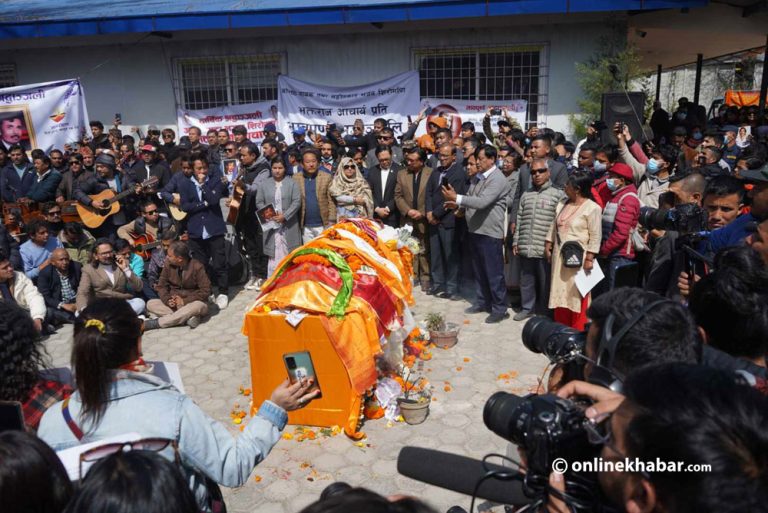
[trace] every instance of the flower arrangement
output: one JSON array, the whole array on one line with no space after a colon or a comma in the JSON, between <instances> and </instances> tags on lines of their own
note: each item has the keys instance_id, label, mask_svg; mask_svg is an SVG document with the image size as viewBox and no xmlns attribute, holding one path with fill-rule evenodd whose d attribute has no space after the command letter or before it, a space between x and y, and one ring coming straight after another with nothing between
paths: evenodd
<instances>
[{"instance_id":1,"label":"flower arrangement","mask_svg":"<svg viewBox=\"0 0 768 513\"><path fill-rule=\"evenodd\" d=\"M431 385L425 377L419 377L408 368L404 369L402 378L399 376L394 379L401 385L402 391L401 398L407 402L425 403L431 401Z\"/></svg>"}]
</instances>

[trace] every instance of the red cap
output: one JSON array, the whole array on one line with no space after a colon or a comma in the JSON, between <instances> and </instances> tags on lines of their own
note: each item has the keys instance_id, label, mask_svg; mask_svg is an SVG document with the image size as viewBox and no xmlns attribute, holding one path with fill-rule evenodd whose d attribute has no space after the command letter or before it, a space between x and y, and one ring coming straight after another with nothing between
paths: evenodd
<instances>
[{"instance_id":1,"label":"red cap","mask_svg":"<svg viewBox=\"0 0 768 513\"><path fill-rule=\"evenodd\" d=\"M155 152L157 151L155 147L153 145L149 144L146 144L140 147L141 151L148 152Z\"/></svg>"},{"instance_id":2,"label":"red cap","mask_svg":"<svg viewBox=\"0 0 768 513\"><path fill-rule=\"evenodd\" d=\"M615 163L607 172L620 176L624 178L630 182L633 182L634 178L633 172L631 168L627 164L621 163Z\"/></svg>"}]
</instances>

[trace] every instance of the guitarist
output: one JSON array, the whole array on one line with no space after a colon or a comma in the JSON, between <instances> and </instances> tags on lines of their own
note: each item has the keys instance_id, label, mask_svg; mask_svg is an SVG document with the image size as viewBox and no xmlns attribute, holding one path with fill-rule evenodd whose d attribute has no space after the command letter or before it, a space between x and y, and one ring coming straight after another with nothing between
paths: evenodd
<instances>
[{"instance_id":1,"label":"guitarist","mask_svg":"<svg viewBox=\"0 0 768 513\"><path fill-rule=\"evenodd\" d=\"M126 186L121 175L116 173L116 163L114 157L107 153L101 153L95 160L95 175L82 180L75 181L73 185L73 197L82 205L96 209L108 207L108 202L104 201L103 205L96 205L89 196L98 194L107 189L111 189L116 193L122 192ZM122 207L119 212L105 220L103 224L97 228L90 230L94 237L99 238L105 237L114 240L118 227L127 223L125 211ZM134 184L134 191L136 195L141 194L141 184Z\"/></svg>"},{"instance_id":2,"label":"guitarist","mask_svg":"<svg viewBox=\"0 0 768 513\"><path fill-rule=\"evenodd\" d=\"M146 181L149 177L158 177L158 183L156 190L158 191L167 185L171 177L169 166L158 159L157 147L152 144L144 144L140 149L140 160L136 161L130 169L124 175L128 186ZM139 213L139 207L134 200L128 200L131 208L131 213Z\"/></svg>"},{"instance_id":3,"label":"guitarist","mask_svg":"<svg viewBox=\"0 0 768 513\"><path fill-rule=\"evenodd\" d=\"M249 290L258 290L262 282L267 276L268 257L264 254L262 229L256 218L255 198L257 190L271 175L271 166L265 157L261 155L258 145L252 142L246 142L239 148L239 156L241 165L240 178L246 185L246 193L242 201L235 228L249 262L250 279L245 288Z\"/></svg>"},{"instance_id":4,"label":"guitarist","mask_svg":"<svg viewBox=\"0 0 768 513\"><path fill-rule=\"evenodd\" d=\"M174 229L173 223L169 218L159 215L159 210L157 205L151 200L143 200L139 207L141 215L134 220L120 227L117 232L117 236L133 245L135 236L147 235L149 239L147 242L151 242L161 240L164 233Z\"/></svg>"}]
</instances>

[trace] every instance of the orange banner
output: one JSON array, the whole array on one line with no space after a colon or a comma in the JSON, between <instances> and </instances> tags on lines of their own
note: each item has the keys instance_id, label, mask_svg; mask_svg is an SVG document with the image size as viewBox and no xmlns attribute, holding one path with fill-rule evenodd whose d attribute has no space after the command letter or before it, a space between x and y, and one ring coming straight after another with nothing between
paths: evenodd
<instances>
[{"instance_id":1,"label":"orange banner","mask_svg":"<svg viewBox=\"0 0 768 513\"><path fill-rule=\"evenodd\" d=\"M759 106L759 91L745 91L727 90L725 94L725 104L729 106L745 107L746 106Z\"/></svg>"}]
</instances>

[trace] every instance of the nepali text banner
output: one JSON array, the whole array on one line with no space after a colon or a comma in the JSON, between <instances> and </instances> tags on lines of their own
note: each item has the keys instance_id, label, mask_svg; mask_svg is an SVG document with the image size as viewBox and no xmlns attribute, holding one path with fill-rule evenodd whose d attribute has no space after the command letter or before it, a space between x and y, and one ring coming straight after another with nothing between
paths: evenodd
<instances>
[{"instance_id":1,"label":"nepali text banner","mask_svg":"<svg viewBox=\"0 0 768 513\"><path fill-rule=\"evenodd\" d=\"M376 83L349 87L335 87L312 84L284 76L278 77L278 100L281 130L287 135L297 128L302 127L317 133L324 133L326 124L334 123L345 128L345 133L350 133L355 119L361 118L367 128L371 128L376 118L385 118L397 136L408 130L407 116L417 113L419 108L419 86L418 71L409 71Z\"/></svg>"},{"instance_id":2,"label":"nepali text banner","mask_svg":"<svg viewBox=\"0 0 768 513\"><path fill-rule=\"evenodd\" d=\"M38 148L48 152L54 148L63 149L65 144L79 142L88 131L88 117L83 89L77 78L59 81L26 85L0 89L0 142L6 149L15 144L19 144L26 151Z\"/></svg>"},{"instance_id":3,"label":"nepali text banner","mask_svg":"<svg viewBox=\"0 0 768 513\"><path fill-rule=\"evenodd\" d=\"M490 109L506 110L508 115L515 120L525 129L526 124L527 100L487 101L457 100L450 99L424 98L421 103L421 109L427 108L427 120L420 125L416 132L417 136L425 133L427 124L434 117L445 117L448 121L448 126L452 131L454 137L459 136L462 123L470 121L475 125L475 132L482 133L482 125L485 114ZM499 129L496 124L503 116L491 115L492 128L495 132Z\"/></svg>"},{"instance_id":4,"label":"nepali text banner","mask_svg":"<svg viewBox=\"0 0 768 513\"><path fill-rule=\"evenodd\" d=\"M202 141L207 144L206 135L208 130L215 129L227 129L230 133L235 126L242 125L246 127L249 140L259 143L264 137L263 131L265 125L276 122L277 107L276 102L260 102L258 103L234 105L200 110L192 110L178 109L177 114L179 136L187 135L191 127L196 126L202 130Z\"/></svg>"}]
</instances>

